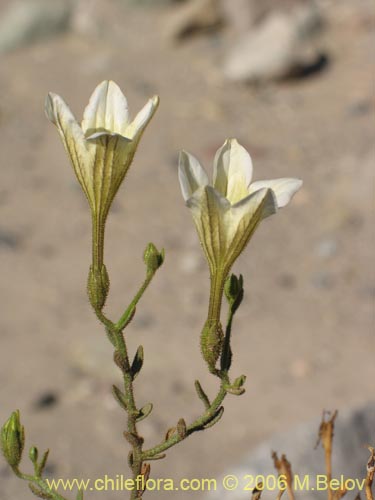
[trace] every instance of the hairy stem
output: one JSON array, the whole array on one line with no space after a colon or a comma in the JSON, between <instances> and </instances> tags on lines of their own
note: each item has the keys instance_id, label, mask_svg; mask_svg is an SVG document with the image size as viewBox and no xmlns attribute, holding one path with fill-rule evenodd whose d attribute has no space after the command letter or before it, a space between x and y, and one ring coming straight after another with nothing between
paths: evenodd
<instances>
[{"instance_id":1,"label":"hairy stem","mask_svg":"<svg viewBox=\"0 0 375 500\"><path fill-rule=\"evenodd\" d=\"M13 471L17 477L26 481L36 486L44 493L54 500L68 500L56 492L50 489L46 481L39 477L32 476L21 472L18 467L12 467Z\"/></svg>"},{"instance_id":2,"label":"hairy stem","mask_svg":"<svg viewBox=\"0 0 375 500\"><path fill-rule=\"evenodd\" d=\"M214 418L218 411L227 394L226 387L228 383L228 376L223 375L219 391L216 397L207 410L187 427L186 435L182 437L177 434L174 434L163 442L143 452L143 459L145 460L150 459L162 453L183 440L187 437L196 432L204 429L206 425L210 423Z\"/></svg>"}]
</instances>

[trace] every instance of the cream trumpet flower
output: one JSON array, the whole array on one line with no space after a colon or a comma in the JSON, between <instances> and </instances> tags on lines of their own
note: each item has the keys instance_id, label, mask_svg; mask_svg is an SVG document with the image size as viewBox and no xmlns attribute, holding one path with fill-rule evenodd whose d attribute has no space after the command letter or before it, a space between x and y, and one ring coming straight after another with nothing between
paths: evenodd
<instances>
[{"instance_id":1,"label":"cream trumpet flower","mask_svg":"<svg viewBox=\"0 0 375 500\"><path fill-rule=\"evenodd\" d=\"M235 139L228 139L217 152L214 161L213 186L209 185L208 176L196 158L185 152L181 153L179 163L179 178L183 196L192 213L196 228L210 268L211 282L210 298L207 319L201 333L201 351L211 373L218 374L216 364L222 352L224 341L224 336L220 320L221 305L225 280L235 260L246 246L258 225L262 220L287 204L303 183L298 179L286 178L251 183L253 166L250 155Z\"/></svg>"},{"instance_id":2,"label":"cream trumpet flower","mask_svg":"<svg viewBox=\"0 0 375 500\"><path fill-rule=\"evenodd\" d=\"M105 222L112 202L130 166L143 133L158 107L159 99L156 95L150 99L132 121L130 121L127 101L117 84L112 81L103 81L94 91L84 112L83 121L80 125L63 99L54 93L48 94L46 101L46 115L57 127L79 182L88 200L92 212L93 230L93 264L90 272L88 289L90 296L102 294L96 303L102 307L108 288L108 279L103 261L104 233Z\"/></svg>"},{"instance_id":3,"label":"cream trumpet flower","mask_svg":"<svg viewBox=\"0 0 375 500\"><path fill-rule=\"evenodd\" d=\"M212 276L218 273L226 276L235 261L247 244L261 220L275 213L277 209L286 206L302 184L302 180L291 178L284 178L251 182L253 169L249 153L234 139L228 139L216 153L214 161L213 185L209 185L207 174L195 157L183 151L180 155L179 164L179 179L183 196L192 213L199 237L210 267Z\"/></svg>"}]
</instances>

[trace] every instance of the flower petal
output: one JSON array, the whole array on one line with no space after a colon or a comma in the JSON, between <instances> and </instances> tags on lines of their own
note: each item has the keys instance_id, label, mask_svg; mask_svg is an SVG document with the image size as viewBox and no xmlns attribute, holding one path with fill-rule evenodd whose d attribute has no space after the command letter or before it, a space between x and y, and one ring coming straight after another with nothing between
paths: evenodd
<instances>
[{"instance_id":1,"label":"flower petal","mask_svg":"<svg viewBox=\"0 0 375 500\"><path fill-rule=\"evenodd\" d=\"M233 204L248 196L248 187L251 181L253 168L251 158L249 154L244 147L239 144L236 139L228 139L221 148L217 151L214 161L214 172L213 177L214 187Z\"/></svg>"},{"instance_id":2,"label":"flower petal","mask_svg":"<svg viewBox=\"0 0 375 500\"><path fill-rule=\"evenodd\" d=\"M110 134L115 134L124 135L129 121L129 114L127 101L117 84L112 81L104 81L97 86L90 98L89 103L84 112L82 124L82 128L86 136L91 136L97 132L106 132Z\"/></svg>"},{"instance_id":3,"label":"flower petal","mask_svg":"<svg viewBox=\"0 0 375 500\"><path fill-rule=\"evenodd\" d=\"M153 96L139 112L131 123L127 125L124 135L130 139L135 139L139 140L140 137L147 125L150 121L155 113L158 107L159 103L159 96Z\"/></svg>"},{"instance_id":4,"label":"flower petal","mask_svg":"<svg viewBox=\"0 0 375 500\"><path fill-rule=\"evenodd\" d=\"M232 207L225 215L225 225L228 242L228 249L225 260L227 273L229 271L234 262L247 245L251 237L255 231L259 223L265 218L273 214L277 211L276 199L271 189L264 188L257 191L244 199Z\"/></svg>"},{"instance_id":5,"label":"flower petal","mask_svg":"<svg viewBox=\"0 0 375 500\"><path fill-rule=\"evenodd\" d=\"M85 140L84 133L64 100L59 96L50 92L46 99L45 109L47 115L51 122L57 126L65 148L69 155L77 177L86 195L91 206L93 207L94 201L93 181L92 162L95 155L95 146L90 144Z\"/></svg>"},{"instance_id":6,"label":"flower petal","mask_svg":"<svg viewBox=\"0 0 375 500\"><path fill-rule=\"evenodd\" d=\"M226 231L224 225L225 214L230 210L230 203L217 191L211 186L205 186L199 188L187 201L187 205L191 210L192 214L197 230L199 238L205 253L212 273L216 272L217 269L222 268L222 260L226 253L227 243Z\"/></svg>"},{"instance_id":7,"label":"flower petal","mask_svg":"<svg viewBox=\"0 0 375 500\"><path fill-rule=\"evenodd\" d=\"M181 151L179 157L179 163L178 172L179 180L183 197L187 201L199 187L203 187L208 184L208 178L205 171L197 159L192 155L184 151Z\"/></svg>"},{"instance_id":8,"label":"flower petal","mask_svg":"<svg viewBox=\"0 0 375 500\"><path fill-rule=\"evenodd\" d=\"M287 205L291 200L294 195L301 187L303 182L299 179L293 178L280 178L278 179L257 181L251 184L249 190L250 193L253 193L258 190L263 188L267 188L272 189L275 195L277 203L278 208L281 208Z\"/></svg>"}]
</instances>

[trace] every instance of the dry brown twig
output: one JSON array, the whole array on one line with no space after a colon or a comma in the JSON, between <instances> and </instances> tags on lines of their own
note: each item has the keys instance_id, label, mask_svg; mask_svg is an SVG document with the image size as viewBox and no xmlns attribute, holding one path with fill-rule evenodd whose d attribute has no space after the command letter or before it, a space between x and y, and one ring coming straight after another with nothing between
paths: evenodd
<instances>
[{"instance_id":1,"label":"dry brown twig","mask_svg":"<svg viewBox=\"0 0 375 500\"><path fill-rule=\"evenodd\" d=\"M290 462L287 459L285 454L282 455L280 460L276 452L272 452L272 458L274 462L274 466L278 472L279 476L284 476L286 484L286 489L288 493L289 500L295 500L293 489L293 475ZM284 493L285 489L280 489L279 493L276 500L279 500Z\"/></svg>"},{"instance_id":2,"label":"dry brown twig","mask_svg":"<svg viewBox=\"0 0 375 500\"><path fill-rule=\"evenodd\" d=\"M263 490L264 484L261 482L260 481L254 489L253 488L251 500L260 500Z\"/></svg>"},{"instance_id":3,"label":"dry brown twig","mask_svg":"<svg viewBox=\"0 0 375 500\"><path fill-rule=\"evenodd\" d=\"M320 443L321 443L325 453L325 457L326 477L328 486L327 491L328 496L328 500L338 500L344 496L347 490L339 490L335 492L331 489L332 473L332 453L334 430L335 421L338 414L337 410L332 413L331 412L323 411L322 419L319 430L318 440L315 447L316 449ZM326 417L330 417L327 421Z\"/></svg>"}]
</instances>

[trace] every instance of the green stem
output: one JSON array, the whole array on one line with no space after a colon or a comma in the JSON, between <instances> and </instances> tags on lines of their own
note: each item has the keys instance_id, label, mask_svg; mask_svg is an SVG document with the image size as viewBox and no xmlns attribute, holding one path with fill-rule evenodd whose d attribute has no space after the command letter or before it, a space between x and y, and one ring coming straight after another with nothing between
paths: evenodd
<instances>
[{"instance_id":1,"label":"green stem","mask_svg":"<svg viewBox=\"0 0 375 500\"><path fill-rule=\"evenodd\" d=\"M128 419L127 424L128 432L132 434L136 438L132 445L133 447L132 462L131 468L133 473L133 478L135 481L141 473L143 460L142 459L142 440L138 433L136 422L138 412L135 401L133 386L133 380L126 343L122 332L115 328L113 331L114 338L116 339L117 348L117 352L120 353L123 366L123 378L126 397ZM138 498L138 492L134 489L131 494L131 500Z\"/></svg>"},{"instance_id":2,"label":"green stem","mask_svg":"<svg viewBox=\"0 0 375 500\"><path fill-rule=\"evenodd\" d=\"M158 445L143 452L143 459L146 460L156 456L162 453L183 440L187 437L195 432L202 430L214 417L224 400L227 393L226 391L226 387L229 382L227 375L223 375L218 393L208 409L190 425L187 428L186 436L182 437L176 434L172 435L171 437Z\"/></svg>"},{"instance_id":3,"label":"green stem","mask_svg":"<svg viewBox=\"0 0 375 500\"><path fill-rule=\"evenodd\" d=\"M22 473L19 469L18 467L14 467L12 468L16 476L35 485L39 487L42 492L47 494L54 500L67 500L67 499L56 492L51 490L46 482L41 478L37 478L37 477Z\"/></svg>"},{"instance_id":4,"label":"green stem","mask_svg":"<svg viewBox=\"0 0 375 500\"><path fill-rule=\"evenodd\" d=\"M104 242L105 224L101 221L100 217L93 214L92 217L92 257L93 267L100 270L102 268L104 260Z\"/></svg>"},{"instance_id":5,"label":"green stem","mask_svg":"<svg viewBox=\"0 0 375 500\"><path fill-rule=\"evenodd\" d=\"M225 281L226 275L220 272L216 272L215 274L211 276L210 294L208 312L207 317L207 321L210 325L220 323L220 317L222 302L223 292Z\"/></svg>"},{"instance_id":6,"label":"green stem","mask_svg":"<svg viewBox=\"0 0 375 500\"><path fill-rule=\"evenodd\" d=\"M115 326L120 332L127 326L131 319L135 311L136 306L148 287L152 280L154 273L148 275L140 288L136 294L132 301Z\"/></svg>"}]
</instances>

